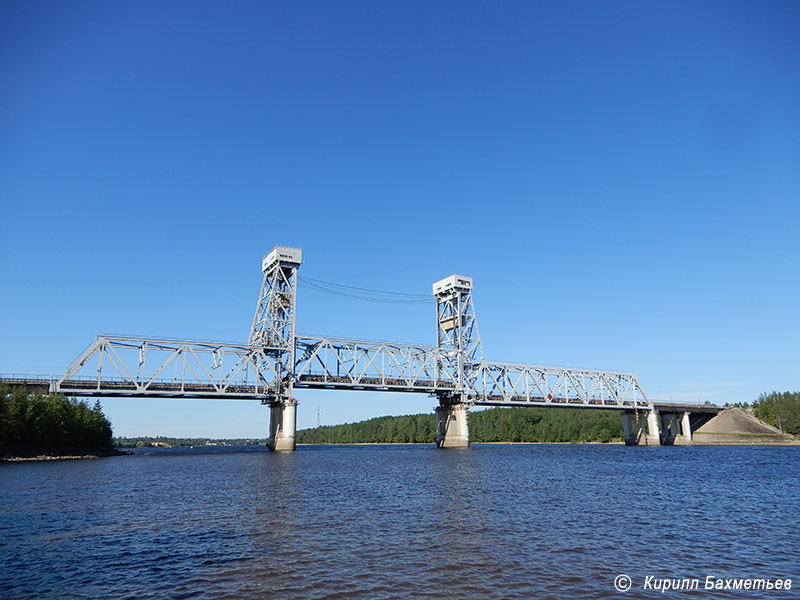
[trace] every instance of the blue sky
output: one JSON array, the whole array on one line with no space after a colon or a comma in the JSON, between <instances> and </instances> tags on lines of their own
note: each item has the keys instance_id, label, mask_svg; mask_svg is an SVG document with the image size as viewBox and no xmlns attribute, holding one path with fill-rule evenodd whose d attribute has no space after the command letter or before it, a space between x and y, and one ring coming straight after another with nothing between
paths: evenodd
<instances>
[{"instance_id":1,"label":"blue sky","mask_svg":"<svg viewBox=\"0 0 800 600\"><path fill-rule=\"evenodd\" d=\"M491 359L636 372L651 398L723 403L754 400L763 391L800 389L797 341L800 337L800 5L795 2L189 2L4 2L0 6L0 272L4 287L0 300L0 372L59 374L99 332L246 341L261 282L260 258L276 244L301 246L305 256L300 275L350 285L410 293L430 293L430 283L454 272L475 277L475 303L485 354ZM266 436L267 410L253 402L108 399L102 403L119 435ZM370 304L300 288L297 332L435 344L433 307ZM330 424L383 415L432 411L435 401L423 395L300 392L299 427Z\"/></svg>"}]
</instances>

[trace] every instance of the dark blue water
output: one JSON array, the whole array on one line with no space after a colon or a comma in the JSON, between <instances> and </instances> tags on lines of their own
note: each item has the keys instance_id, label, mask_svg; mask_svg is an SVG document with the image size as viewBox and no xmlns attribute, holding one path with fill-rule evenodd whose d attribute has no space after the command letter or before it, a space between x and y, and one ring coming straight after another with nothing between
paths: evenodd
<instances>
[{"instance_id":1,"label":"dark blue water","mask_svg":"<svg viewBox=\"0 0 800 600\"><path fill-rule=\"evenodd\" d=\"M722 577L792 578L792 591L668 592L671 597L798 597L800 586L800 447L721 447L527 446L513 445L444 451L422 446L302 447L296 453L268 453L262 449L164 450L106 459L0 465L0 598L213 598L551 598L658 597L661 592L641 590L646 576L689 578ZM613 580L623 572L631 577L634 587L625 594L614 591Z\"/></svg>"}]
</instances>

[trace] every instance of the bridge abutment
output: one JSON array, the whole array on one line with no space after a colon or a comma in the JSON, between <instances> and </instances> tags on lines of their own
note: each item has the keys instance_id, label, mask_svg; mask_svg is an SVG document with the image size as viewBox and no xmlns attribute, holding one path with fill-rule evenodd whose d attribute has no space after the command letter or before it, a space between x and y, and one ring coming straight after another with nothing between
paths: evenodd
<instances>
[{"instance_id":1,"label":"bridge abutment","mask_svg":"<svg viewBox=\"0 0 800 600\"><path fill-rule=\"evenodd\" d=\"M436 425L435 434L436 446L439 448L465 448L469 446L468 407L466 403L459 403L457 404L443 405L436 407Z\"/></svg>"},{"instance_id":2,"label":"bridge abutment","mask_svg":"<svg viewBox=\"0 0 800 600\"><path fill-rule=\"evenodd\" d=\"M296 411L297 401L291 398L281 401L276 401L270 404L270 434L268 442L269 449L275 451L295 451L296 423Z\"/></svg>"}]
</instances>

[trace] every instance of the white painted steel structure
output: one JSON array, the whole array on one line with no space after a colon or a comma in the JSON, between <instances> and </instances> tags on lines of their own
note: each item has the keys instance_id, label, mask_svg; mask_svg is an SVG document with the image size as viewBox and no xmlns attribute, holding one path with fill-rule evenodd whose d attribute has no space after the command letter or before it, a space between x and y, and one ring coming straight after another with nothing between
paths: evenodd
<instances>
[{"instance_id":1,"label":"white painted steel structure","mask_svg":"<svg viewBox=\"0 0 800 600\"><path fill-rule=\"evenodd\" d=\"M473 281L468 276L452 275L435 283L437 346L429 346L295 335L297 271L303 259L300 249L277 246L261 261L264 277L248 343L244 344L101 334L51 386L51 391L77 396L143 396L245 399L256 399L274 406L293 402L293 388L316 388L427 393L438 397L441 404L601 407L631 410L650 406L635 374L496 362L484 360L472 297Z\"/></svg>"}]
</instances>

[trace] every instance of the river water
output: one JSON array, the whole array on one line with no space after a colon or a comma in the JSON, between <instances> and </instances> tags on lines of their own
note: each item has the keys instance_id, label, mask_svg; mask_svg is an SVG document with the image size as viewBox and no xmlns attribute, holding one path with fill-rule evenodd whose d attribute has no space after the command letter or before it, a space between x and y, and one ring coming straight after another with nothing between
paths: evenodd
<instances>
[{"instance_id":1,"label":"river water","mask_svg":"<svg viewBox=\"0 0 800 600\"><path fill-rule=\"evenodd\" d=\"M700 592L669 591L671 597L766 598L799 597L800 581L800 447L646 447L558 445L474 446L463 451L411 446L303 446L294 453L270 453L259 447L139 450L132 457L0 465L0 598L20 599L277 598L641 598L662 596L659 590L642 589L648 578L698 578ZM706 577L792 579L792 591L703 591ZM622 573L631 577L633 587L623 595L614 589L614 579Z\"/></svg>"}]
</instances>

